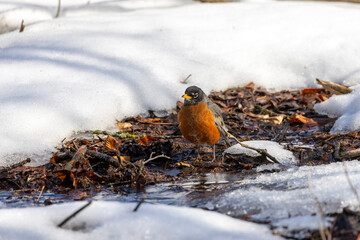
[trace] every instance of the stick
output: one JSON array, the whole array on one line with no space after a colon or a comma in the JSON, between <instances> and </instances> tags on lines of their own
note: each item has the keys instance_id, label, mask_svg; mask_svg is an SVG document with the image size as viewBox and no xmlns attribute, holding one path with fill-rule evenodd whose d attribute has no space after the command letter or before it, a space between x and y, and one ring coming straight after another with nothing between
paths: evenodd
<instances>
[{"instance_id":1,"label":"stick","mask_svg":"<svg viewBox=\"0 0 360 240\"><path fill-rule=\"evenodd\" d=\"M339 95L346 94L352 92L353 90L345 86L338 84L327 81L322 80L318 79L316 79L317 83L323 86L323 88L329 91L334 94Z\"/></svg>"},{"instance_id":2,"label":"stick","mask_svg":"<svg viewBox=\"0 0 360 240\"><path fill-rule=\"evenodd\" d=\"M189 83L188 82L188 80L192 75L193 74L189 74L185 79L180 82L180 83L185 84Z\"/></svg>"},{"instance_id":3,"label":"stick","mask_svg":"<svg viewBox=\"0 0 360 240\"><path fill-rule=\"evenodd\" d=\"M38 197L36 202L39 203L39 200L42 195L43 191L44 191L45 185L43 185L40 193Z\"/></svg>"},{"instance_id":4,"label":"stick","mask_svg":"<svg viewBox=\"0 0 360 240\"><path fill-rule=\"evenodd\" d=\"M354 149L356 150L351 150L344 153L341 153L340 156L342 158L355 158L359 156L360 156L360 149Z\"/></svg>"},{"instance_id":5,"label":"stick","mask_svg":"<svg viewBox=\"0 0 360 240\"><path fill-rule=\"evenodd\" d=\"M107 131L97 130L93 130L95 131L90 131L91 134L98 134L109 135L111 136L121 138L119 139L133 138L137 139L138 138L142 138L146 136L147 135L137 135L125 133L119 133ZM159 139L167 139L180 138L183 136L179 135L172 135L168 136L152 136Z\"/></svg>"},{"instance_id":6,"label":"stick","mask_svg":"<svg viewBox=\"0 0 360 240\"><path fill-rule=\"evenodd\" d=\"M30 160L32 159L28 158L20 162L14 164L10 166L4 168L0 170L0 172L10 171L11 170L15 168L20 167L32 161Z\"/></svg>"},{"instance_id":7,"label":"stick","mask_svg":"<svg viewBox=\"0 0 360 240\"><path fill-rule=\"evenodd\" d=\"M145 164L151 161L155 160L159 158L162 158L171 159L171 158L163 154L155 156L156 157L152 157L153 153L151 153L150 158L148 160L144 161L144 165Z\"/></svg>"},{"instance_id":8,"label":"stick","mask_svg":"<svg viewBox=\"0 0 360 240\"><path fill-rule=\"evenodd\" d=\"M243 147L253 150L257 152L263 156L265 156L270 159L269 161L273 163L276 163L281 164L278 160L268 153L267 153L266 149L260 149L254 148L245 144L240 142L241 141L236 138L236 137L231 134L227 132L228 136L231 138L232 138L239 144Z\"/></svg>"},{"instance_id":9,"label":"stick","mask_svg":"<svg viewBox=\"0 0 360 240\"><path fill-rule=\"evenodd\" d=\"M322 229L319 225L319 231L321 235L323 240L327 240L325 239L331 240L331 234L326 226L325 214L322 207L320 202L316 195L313 192L313 187L311 181L311 173L309 173L308 178L308 183L309 191L313 198L317 204L320 212L323 226L323 228ZM328 238L325 238L325 234L326 236Z\"/></svg>"},{"instance_id":10,"label":"stick","mask_svg":"<svg viewBox=\"0 0 360 240\"><path fill-rule=\"evenodd\" d=\"M59 229L60 228L70 220L73 218L83 210L89 206L92 202L92 201L91 199L88 203L73 213L65 219L59 224L58 225Z\"/></svg>"},{"instance_id":11,"label":"stick","mask_svg":"<svg viewBox=\"0 0 360 240\"><path fill-rule=\"evenodd\" d=\"M25 28L24 20L22 20L20 27L19 32L23 32Z\"/></svg>"},{"instance_id":12,"label":"stick","mask_svg":"<svg viewBox=\"0 0 360 240\"><path fill-rule=\"evenodd\" d=\"M58 0L58 4L57 13L56 12L55 18L58 18L60 14L61 6L61 0Z\"/></svg>"},{"instance_id":13,"label":"stick","mask_svg":"<svg viewBox=\"0 0 360 240\"><path fill-rule=\"evenodd\" d=\"M90 156L98 159L103 162L107 163L112 166L117 168L118 167L120 166L119 161L113 157L110 156L102 153L87 149L86 154L90 155Z\"/></svg>"},{"instance_id":14,"label":"stick","mask_svg":"<svg viewBox=\"0 0 360 240\"><path fill-rule=\"evenodd\" d=\"M146 197L147 196L143 196L136 206L133 210L133 212L136 212L144 201L145 201Z\"/></svg>"},{"instance_id":15,"label":"stick","mask_svg":"<svg viewBox=\"0 0 360 240\"><path fill-rule=\"evenodd\" d=\"M360 198L358 193L357 190L352 183L352 181L350 179L347 168L345 162L343 162L343 166L345 174L346 177L349 185L351 189L355 195L357 199L359 205L360 207Z\"/></svg>"}]
</instances>

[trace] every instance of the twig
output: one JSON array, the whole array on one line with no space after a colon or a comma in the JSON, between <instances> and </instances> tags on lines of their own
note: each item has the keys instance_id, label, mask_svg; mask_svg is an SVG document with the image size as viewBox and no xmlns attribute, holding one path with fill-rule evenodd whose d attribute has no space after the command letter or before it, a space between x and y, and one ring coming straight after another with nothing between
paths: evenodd
<instances>
[{"instance_id":1,"label":"twig","mask_svg":"<svg viewBox=\"0 0 360 240\"><path fill-rule=\"evenodd\" d=\"M313 198L317 204L319 209L322 221L323 227L322 229L319 225L319 231L323 240L331 240L332 238L331 234L326 225L325 214L322 207L320 202L318 198L313 192L313 187L311 181L311 173L309 173L308 178L308 185L309 191Z\"/></svg>"},{"instance_id":2,"label":"twig","mask_svg":"<svg viewBox=\"0 0 360 240\"><path fill-rule=\"evenodd\" d=\"M334 159L336 160L340 160L340 154L339 154L341 146L341 142L339 141L337 142L335 142L334 145Z\"/></svg>"},{"instance_id":3,"label":"twig","mask_svg":"<svg viewBox=\"0 0 360 240\"><path fill-rule=\"evenodd\" d=\"M284 123L284 128L283 128L281 133L277 136L275 141L278 142L282 141L284 138L287 132L289 127L289 123L287 122Z\"/></svg>"},{"instance_id":4,"label":"twig","mask_svg":"<svg viewBox=\"0 0 360 240\"><path fill-rule=\"evenodd\" d=\"M133 212L136 212L142 204L142 202L143 204L146 198L146 195L144 195L140 200L136 206L133 210Z\"/></svg>"},{"instance_id":5,"label":"twig","mask_svg":"<svg viewBox=\"0 0 360 240\"><path fill-rule=\"evenodd\" d=\"M349 176L347 168L345 162L343 162L343 166L345 175L347 179L348 183L350 187L357 199L359 206L360 208L360 198L357 190L352 183L352 182Z\"/></svg>"},{"instance_id":6,"label":"twig","mask_svg":"<svg viewBox=\"0 0 360 240\"><path fill-rule=\"evenodd\" d=\"M57 13L56 12L55 18L58 18L60 14L61 6L61 0L58 0L58 4Z\"/></svg>"},{"instance_id":7,"label":"twig","mask_svg":"<svg viewBox=\"0 0 360 240\"><path fill-rule=\"evenodd\" d=\"M163 154L155 156L156 157L152 157L153 153L151 153L150 158L145 161L144 160L144 165L149 162L155 160L159 158L162 158L171 159L171 158Z\"/></svg>"},{"instance_id":8,"label":"twig","mask_svg":"<svg viewBox=\"0 0 360 240\"><path fill-rule=\"evenodd\" d=\"M189 74L184 80L180 81L180 83L185 84L189 83L188 82L188 80L192 75L193 74Z\"/></svg>"},{"instance_id":9,"label":"twig","mask_svg":"<svg viewBox=\"0 0 360 240\"><path fill-rule=\"evenodd\" d=\"M355 158L359 156L360 156L360 149L354 149L356 150L351 150L340 154L340 158L346 158L350 159Z\"/></svg>"},{"instance_id":10,"label":"twig","mask_svg":"<svg viewBox=\"0 0 360 240\"><path fill-rule=\"evenodd\" d=\"M240 140L239 140L234 136L228 132L228 137L232 138L239 144L243 147L253 150L257 152L263 156L265 156L270 159L269 161L273 163L277 163L282 164L266 151L266 149L261 149L255 148L240 142Z\"/></svg>"},{"instance_id":11,"label":"twig","mask_svg":"<svg viewBox=\"0 0 360 240\"><path fill-rule=\"evenodd\" d=\"M20 167L32 161L30 160L32 159L28 158L20 162L14 164L10 166L4 168L0 170L0 172L10 171L11 170L15 168Z\"/></svg>"},{"instance_id":12,"label":"twig","mask_svg":"<svg viewBox=\"0 0 360 240\"><path fill-rule=\"evenodd\" d=\"M117 168L118 167L120 166L119 161L113 157L110 156L102 153L87 149L86 154L87 154L93 157L98 159L103 162L107 163L112 166Z\"/></svg>"},{"instance_id":13,"label":"twig","mask_svg":"<svg viewBox=\"0 0 360 240\"><path fill-rule=\"evenodd\" d=\"M43 192L45 187L45 183L42 187L41 191L38 197L36 202L39 203L39 200L42 195Z\"/></svg>"},{"instance_id":14,"label":"twig","mask_svg":"<svg viewBox=\"0 0 360 240\"><path fill-rule=\"evenodd\" d=\"M25 28L24 20L22 20L20 27L19 32L23 32Z\"/></svg>"},{"instance_id":15,"label":"twig","mask_svg":"<svg viewBox=\"0 0 360 240\"><path fill-rule=\"evenodd\" d=\"M97 130L93 131L91 131L88 133L95 134L100 134L107 135L120 138L121 139L132 138L136 139L145 137L147 135L137 135L125 133L119 133L107 131ZM180 138L183 136L179 135L172 135L168 136L152 136L152 137L160 139L167 139Z\"/></svg>"},{"instance_id":16,"label":"twig","mask_svg":"<svg viewBox=\"0 0 360 240\"><path fill-rule=\"evenodd\" d=\"M88 203L73 213L65 219L59 224L58 225L59 229L60 228L70 220L73 218L82 211L89 206L92 202L92 201L91 199Z\"/></svg>"}]
</instances>

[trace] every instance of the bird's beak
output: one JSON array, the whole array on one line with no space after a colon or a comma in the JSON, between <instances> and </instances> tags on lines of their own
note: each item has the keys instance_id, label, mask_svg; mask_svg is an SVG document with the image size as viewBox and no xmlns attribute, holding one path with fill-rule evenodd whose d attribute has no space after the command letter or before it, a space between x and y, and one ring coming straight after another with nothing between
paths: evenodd
<instances>
[{"instance_id":1,"label":"bird's beak","mask_svg":"<svg viewBox=\"0 0 360 240\"><path fill-rule=\"evenodd\" d=\"M182 97L186 99L188 99L192 98L192 97L186 94L185 93Z\"/></svg>"}]
</instances>

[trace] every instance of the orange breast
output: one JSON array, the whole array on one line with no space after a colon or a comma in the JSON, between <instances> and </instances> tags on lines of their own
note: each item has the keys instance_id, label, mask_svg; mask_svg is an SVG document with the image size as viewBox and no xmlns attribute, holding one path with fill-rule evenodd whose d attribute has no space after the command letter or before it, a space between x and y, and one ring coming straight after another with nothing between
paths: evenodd
<instances>
[{"instance_id":1,"label":"orange breast","mask_svg":"<svg viewBox=\"0 0 360 240\"><path fill-rule=\"evenodd\" d=\"M213 145L218 142L220 137L220 133L215 124L215 120L213 115L211 111L207 107L207 103L203 103L197 105L183 106L179 112L178 117L180 128L182 134L186 139L192 143L197 144L206 144Z\"/></svg>"}]
</instances>

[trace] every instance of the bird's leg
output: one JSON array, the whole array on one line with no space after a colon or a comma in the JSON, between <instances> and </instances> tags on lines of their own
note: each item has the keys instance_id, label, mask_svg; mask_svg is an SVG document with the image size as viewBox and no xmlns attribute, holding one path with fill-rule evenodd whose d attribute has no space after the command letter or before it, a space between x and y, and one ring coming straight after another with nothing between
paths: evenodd
<instances>
[{"instance_id":1,"label":"bird's leg","mask_svg":"<svg viewBox=\"0 0 360 240\"><path fill-rule=\"evenodd\" d=\"M216 158L215 145L214 143L213 148L213 158L212 162L215 162Z\"/></svg>"}]
</instances>

